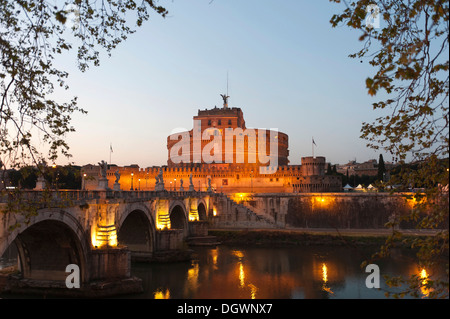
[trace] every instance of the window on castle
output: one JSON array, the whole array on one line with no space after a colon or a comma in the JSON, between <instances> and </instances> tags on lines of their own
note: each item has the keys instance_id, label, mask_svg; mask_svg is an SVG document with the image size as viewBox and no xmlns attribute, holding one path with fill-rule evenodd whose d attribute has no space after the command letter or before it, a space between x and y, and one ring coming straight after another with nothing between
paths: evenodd
<instances>
[{"instance_id":1,"label":"window on castle","mask_svg":"<svg viewBox=\"0 0 450 319\"><path fill-rule=\"evenodd\" d=\"M231 120L228 120L228 125L231 125L232 124Z\"/></svg>"},{"instance_id":2,"label":"window on castle","mask_svg":"<svg viewBox=\"0 0 450 319\"><path fill-rule=\"evenodd\" d=\"M219 118L218 123L218 125L221 125L221 120Z\"/></svg>"},{"instance_id":3,"label":"window on castle","mask_svg":"<svg viewBox=\"0 0 450 319\"><path fill-rule=\"evenodd\" d=\"M208 120L208 125L211 125L211 120Z\"/></svg>"}]
</instances>

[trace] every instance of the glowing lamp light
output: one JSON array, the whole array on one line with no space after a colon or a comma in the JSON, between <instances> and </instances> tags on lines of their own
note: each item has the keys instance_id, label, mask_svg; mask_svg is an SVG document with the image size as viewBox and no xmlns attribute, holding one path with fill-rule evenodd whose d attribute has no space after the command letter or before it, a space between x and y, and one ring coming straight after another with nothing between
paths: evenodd
<instances>
[{"instance_id":1,"label":"glowing lamp light","mask_svg":"<svg viewBox=\"0 0 450 319\"><path fill-rule=\"evenodd\" d=\"M424 296L425 297L427 297L429 295L430 291L426 286L428 282L428 277L429 277L428 273L427 273L425 268L423 268L420 273L419 275L422 280L421 283L422 286L420 288L421 291Z\"/></svg>"},{"instance_id":2,"label":"glowing lamp light","mask_svg":"<svg viewBox=\"0 0 450 319\"><path fill-rule=\"evenodd\" d=\"M428 277L429 277L428 273L427 273L425 268L423 268L420 273L420 277L422 280L422 285L426 285L428 281Z\"/></svg>"},{"instance_id":3,"label":"glowing lamp light","mask_svg":"<svg viewBox=\"0 0 450 319\"><path fill-rule=\"evenodd\" d=\"M246 201L250 199L249 193L235 193L231 195L231 197L232 199L237 202Z\"/></svg>"},{"instance_id":4,"label":"glowing lamp light","mask_svg":"<svg viewBox=\"0 0 450 319\"><path fill-rule=\"evenodd\" d=\"M199 219L194 216L190 215L189 217L189 221L199 221L197 220Z\"/></svg>"},{"instance_id":5,"label":"glowing lamp light","mask_svg":"<svg viewBox=\"0 0 450 319\"><path fill-rule=\"evenodd\" d=\"M249 284L248 287L250 288L251 292L251 299L256 299L256 296L258 289L255 285L251 284Z\"/></svg>"},{"instance_id":6,"label":"glowing lamp light","mask_svg":"<svg viewBox=\"0 0 450 319\"><path fill-rule=\"evenodd\" d=\"M198 210L193 208L192 207L189 213L189 221L199 221L199 217Z\"/></svg>"},{"instance_id":7,"label":"glowing lamp light","mask_svg":"<svg viewBox=\"0 0 450 319\"><path fill-rule=\"evenodd\" d=\"M91 236L91 242L93 247L98 248L101 246L101 242L98 240L97 239L97 230L95 226L92 227Z\"/></svg>"},{"instance_id":8,"label":"glowing lamp light","mask_svg":"<svg viewBox=\"0 0 450 319\"><path fill-rule=\"evenodd\" d=\"M322 265L322 281L323 279L322 290L323 290L329 293L334 294L330 287L327 287L328 277L328 268L326 264L324 262Z\"/></svg>"},{"instance_id":9,"label":"glowing lamp light","mask_svg":"<svg viewBox=\"0 0 450 319\"><path fill-rule=\"evenodd\" d=\"M104 226L100 225L96 225L93 229L91 233L91 238L92 246L95 248L113 247L117 247L118 243L117 238L117 233L116 228L114 225Z\"/></svg>"},{"instance_id":10,"label":"glowing lamp light","mask_svg":"<svg viewBox=\"0 0 450 319\"><path fill-rule=\"evenodd\" d=\"M170 290L168 289L164 290L166 291L159 290L155 291L154 294L154 299L170 299Z\"/></svg>"},{"instance_id":11,"label":"glowing lamp light","mask_svg":"<svg viewBox=\"0 0 450 319\"><path fill-rule=\"evenodd\" d=\"M240 288L243 288L245 285L245 273L243 264L240 260L239 262L239 279L240 285L239 283Z\"/></svg>"},{"instance_id":12,"label":"glowing lamp light","mask_svg":"<svg viewBox=\"0 0 450 319\"><path fill-rule=\"evenodd\" d=\"M159 230L163 230L172 228L171 227L170 216L166 213L158 213L156 227Z\"/></svg>"},{"instance_id":13,"label":"glowing lamp light","mask_svg":"<svg viewBox=\"0 0 450 319\"><path fill-rule=\"evenodd\" d=\"M117 238L117 234L115 229L109 236L108 241L109 246L113 247L117 247L118 243Z\"/></svg>"},{"instance_id":14,"label":"glowing lamp light","mask_svg":"<svg viewBox=\"0 0 450 319\"><path fill-rule=\"evenodd\" d=\"M331 198L327 197L329 196L325 196L319 195L321 196L314 196L313 200L312 200L313 202L321 205L322 206L326 206L330 204L331 202Z\"/></svg>"},{"instance_id":15,"label":"glowing lamp light","mask_svg":"<svg viewBox=\"0 0 450 319\"><path fill-rule=\"evenodd\" d=\"M425 279L429 276L428 275L426 271L426 269L422 269L420 273L420 274L421 279Z\"/></svg>"},{"instance_id":16,"label":"glowing lamp light","mask_svg":"<svg viewBox=\"0 0 450 319\"><path fill-rule=\"evenodd\" d=\"M415 208L422 204L424 204L426 202L426 198L425 197L421 197L415 196L414 197L405 199L411 208Z\"/></svg>"},{"instance_id":17,"label":"glowing lamp light","mask_svg":"<svg viewBox=\"0 0 450 319\"><path fill-rule=\"evenodd\" d=\"M328 282L327 267L325 263L324 262L322 266L323 281L326 285L327 280Z\"/></svg>"}]
</instances>

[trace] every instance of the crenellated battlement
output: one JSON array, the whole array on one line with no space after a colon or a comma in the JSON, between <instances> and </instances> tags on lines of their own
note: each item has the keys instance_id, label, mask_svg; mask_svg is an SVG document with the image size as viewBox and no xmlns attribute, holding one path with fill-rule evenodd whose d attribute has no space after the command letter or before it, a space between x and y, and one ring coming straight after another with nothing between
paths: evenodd
<instances>
[{"instance_id":1,"label":"crenellated battlement","mask_svg":"<svg viewBox=\"0 0 450 319\"><path fill-rule=\"evenodd\" d=\"M321 192L340 191L342 188L340 176L324 175L324 169L312 168L301 165L282 165L273 170L269 167L265 168L257 165L241 164L192 164L180 166L156 166L141 168L137 165L127 166L122 167L111 165L106 174L110 188L114 185L116 178L116 171L120 176L120 190L156 190L156 178L161 170L165 189L170 191L189 190L191 177L193 188L197 191L207 191L210 183L214 192L229 193L278 193ZM97 189L100 167L90 165L83 167L83 189Z\"/></svg>"}]
</instances>

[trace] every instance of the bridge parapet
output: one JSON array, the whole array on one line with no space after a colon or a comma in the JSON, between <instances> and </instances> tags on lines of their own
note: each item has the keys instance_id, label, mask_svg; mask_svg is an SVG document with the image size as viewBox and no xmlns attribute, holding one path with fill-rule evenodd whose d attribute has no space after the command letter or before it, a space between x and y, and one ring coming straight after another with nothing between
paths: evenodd
<instances>
[{"instance_id":1,"label":"bridge parapet","mask_svg":"<svg viewBox=\"0 0 450 319\"><path fill-rule=\"evenodd\" d=\"M44 201L48 204L49 201L60 202L64 200L79 201L97 199L140 199L145 200L155 198L173 198L204 197L214 195L222 195L217 193L205 192L173 191L125 191L103 190L23 190L12 190L0 192L0 203L7 203L16 200L22 200L36 203Z\"/></svg>"},{"instance_id":2,"label":"bridge parapet","mask_svg":"<svg viewBox=\"0 0 450 319\"><path fill-rule=\"evenodd\" d=\"M66 200L77 201L82 200L86 200L97 199L102 198L102 191L94 191L72 190L55 190L49 191L27 190L14 190L0 193L0 203L8 203L12 202L16 200L25 201L32 203L36 203L43 202L47 203L52 202L60 202Z\"/></svg>"},{"instance_id":3,"label":"bridge parapet","mask_svg":"<svg viewBox=\"0 0 450 319\"><path fill-rule=\"evenodd\" d=\"M168 190L160 191L117 191L107 190L106 193L106 198L128 198L137 199L160 198L178 198L199 197L203 197L211 195L211 193L205 192L200 192L194 191L196 192L182 191L166 191Z\"/></svg>"}]
</instances>

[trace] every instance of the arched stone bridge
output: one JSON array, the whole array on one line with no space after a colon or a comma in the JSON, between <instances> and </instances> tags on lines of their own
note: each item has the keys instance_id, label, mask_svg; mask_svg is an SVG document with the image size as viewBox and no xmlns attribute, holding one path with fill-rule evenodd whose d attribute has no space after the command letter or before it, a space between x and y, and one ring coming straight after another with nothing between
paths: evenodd
<instances>
[{"instance_id":1,"label":"arched stone bridge","mask_svg":"<svg viewBox=\"0 0 450 319\"><path fill-rule=\"evenodd\" d=\"M184 243L190 238L207 236L208 224L216 225L220 218L226 223L239 218L250 223L257 221L265 222L247 208L233 201L224 195L206 192L122 191L102 190L98 191L61 191L57 192L35 191L24 191L8 194L8 198L0 198L0 257L13 242L18 250L21 274L20 285L42 287L44 282L52 282L48 286L65 288L66 266L70 264L76 264L80 270L80 283L83 288L99 282L104 283L96 286L97 295L101 295L99 287L105 287L105 282L121 281L121 293L130 281L130 264L131 258L148 261L172 258L178 254L183 254Z\"/></svg>"},{"instance_id":2,"label":"arched stone bridge","mask_svg":"<svg viewBox=\"0 0 450 319\"><path fill-rule=\"evenodd\" d=\"M184 242L188 237L207 236L207 220L214 215L214 203L217 197L208 193L189 192L152 192L68 191L48 193L41 191L27 191L9 194L9 198L3 198L0 231L0 257L11 244L16 244L19 255L22 281L33 282L51 281L65 283L67 277L66 266L70 264L77 264L80 270L80 282L82 286L97 281L108 281L113 278L126 279L130 277L130 257L142 260L150 260L157 259L168 252L182 251Z\"/></svg>"}]
</instances>

